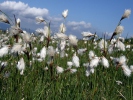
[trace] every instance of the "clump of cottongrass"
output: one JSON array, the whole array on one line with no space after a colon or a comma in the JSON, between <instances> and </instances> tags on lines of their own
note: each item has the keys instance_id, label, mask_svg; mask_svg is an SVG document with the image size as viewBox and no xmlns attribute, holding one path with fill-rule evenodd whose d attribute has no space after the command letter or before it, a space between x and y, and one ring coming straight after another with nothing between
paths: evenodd
<instances>
[{"instance_id":1,"label":"clump of cottongrass","mask_svg":"<svg viewBox=\"0 0 133 100\"><path fill-rule=\"evenodd\" d=\"M125 64L123 64L122 67L123 71L126 77L127 75L128 77L131 76L131 71L127 65Z\"/></svg>"},{"instance_id":2,"label":"clump of cottongrass","mask_svg":"<svg viewBox=\"0 0 133 100\"><path fill-rule=\"evenodd\" d=\"M122 65L124 65L126 62L126 57L124 56L120 56L119 60L119 64Z\"/></svg>"},{"instance_id":3,"label":"clump of cottongrass","mask_svg":"<svg viewBox=\"0 0 133 100\"><path fill-rule=\"evenodd\" d=\"M114 51L115 45L116 44L110 44L108 47L108 53L110 54Z\"/></svg>"},{"instance_id":4,"label":"clump of cottongrass","mask_svg":"<svg viewBox=\"0 0 133 100\"><path fill-rule=\"evenodd\" d=\"M39 28L35 30L36 33L40 35L44 35L44 29L40 28Z\"/></svg>"},{"instance_id":5,"label":"clump of cottongrass","mask_svg":"<svg viewBox=\"0 0 133 100\"><path fill-rule=\"evenodd\" d=\"M0 57L2 57L8 54L8 53L10 46L11 45L7 45L3 46L0 50Z\"/></svg>"},{"instance_id":6,"label":"clump of cottongrass","mask_svg":"<svg viewBox=\"0 0 133 100\"><path fill-rule=\"evenodd\" d=\"M62 23L61 24L59 30L60 33L65 33L66 29L65 25Z\"/></svg>"},{"instance_id":7,"label":"clump of cottongrass","mask_svg":"<svg viewBox=\"0 0 133 100\"><path fill-rule=\"evenodd\" d=\"M64 16L64 20L67 16L68 14L68 8L66 11L65 9L62 13L63 18Z\"/></svg>"},{"instance_id":8,"label":"clump of cottongrass","mask_svg":"<svg viewBox=\"0 0 133 100\"><path fill-rule=\"evenodd\" d=\"M114 32L111 37L110 42L112 40L114 36L121 34L123 32L124 28L124 27L120 25L118 26L117 26Z\"/></svg>"},{"instance_id":9,"label":"clump of cottongrass","mask_svg":"<svg viewBox=\"0 0 133 100\"><path fill-rule=\"evenodd\" d=\"M107 45L108 45L106 41L106 40L103 39L99 41L101 42L98 43L98 45L100 49L100 50L105 51L103 50L107 49Z\"/></svg>"},{"instance_id":10,"label":"clump of cottongrass","mask_svg":"<svg viewBox=\"0 0 133 100\"><path fill-rule=\"evenodd\" d=\"M43 18L44 17L38 17L40 16L36 17L36 19L37 23L41 23L45 21Z\"/></svg>"},{"instance_id":11,"label":"clump of cottongrass","mask_svg":"<svg viewBox=\"0 0 133 100\"><path fill-rule=\"evenodd\" d=\"M65 40L61 40L58 44L58 46L60 53L60 57L62 57L62 59L65 55L65 53L66 41Z\"/></svg>"},{"instance_id":12,"label":"clump of cottongrass","mask_svg":"<svg viewBox=\"0 0 133 100\"><path fill-rule=\"evenodd\" d=\"M68 37L66 34L62 33L56 33L57 38L61 40L65 40L69 38Z\"/></svg>"},{"instance_id":13,"label":"clump of cottongrass","mask_svg":"<svg viewBox=\"0 0 133 100\"><path fill-rule=\"evenodd\" d=\"M120 21L124 19L129 17L131 13L131 10L130 9L126 9L123 15L122 16Z\"/></svg>"},{"instance_id":14,"label":"clump of cottongrass","mask_svg":"<svg viewBox=\"0 0 133 100\"><path fill-rule=\"evenodd\" d=\"M131 65L130 68L131 72L133 72L133 65Z\"/></svg>"},{"instance_id":15,"label":"clump of cottongrass","mask_svg":"<svg viewBox=\"0 0 133 100\"><path fill-rule=\"evenodd\" d=\"M44 36L41 36L39 42L42 43L43 43L44 39Z\"/></svg>"},{"instance_id":16,"label":"clump of cottongrass","mask_svg":"<svg viewBox=\"0 0 133 100\"><path fill-rule=\"evenodd\" d=\"M117 40L116 45L116 47L120 50L125 51L125 47L124 43L120 42L122 41Z\"/></svg>"},{"instance_id":17,"label":"clump of cottongrass","mask_svg":"<svg viewBox=\"0 0 133 100\"><path fill-rule=\"evenodd\" d=\"M24 42L26 43L30 43L32 40L31 35L25 31L23 31L23 34L21 34Z\"/></svg>"},{"instance_id":18,"label":"clump of cottongrass","mask_svg":"<svg viewBox=\"0 0 133 100\"><path fill-rule=\"evenodd\" d=\"M103 56L101 59L101 62L104 67L107 68L109 67L109 63L107 59Z\"/></svg>"},{"instance_id":19,"label":"clump of cottongrass","mask_svg":"<svg viewBox=\"0 0 133 100\"><path fill-rule=\"evenodd\" d=\"M7 17L3 14L0 14L0 21L5 23L10 24L10 22L9 22Z\"/></svg>"},{"instance_id":20,"label":"clump of cottongrass","mask_svg":"<svg viewBox=\"0 0 133 100\"><path fill-rule=\"evenodd\" d=\"M90 62L90 66L91 68L96 67L97 67L100 61L100 58L98 57L93 58Z\"/></svg>"},{"instance_id":21,"label":"clump of cottongrass","mask_svg":"<svg viewBox=\"0 0 133 100\"><path fill-rule=\"evenodd\" d=\"M91 37L96 35L94 34L93 34L90 32L82 32L81 35L82 33L83 37Z\"/></svg>"},{"instance_id":22,"label":"clump of cottongrass","mask_svg":"<svg viewBox=\"0 0 133 100\"><path fill-rule=\"evenodd\" d=\"M75 52L72 58L73 66L78 67L80 67L79 60L79 58L76 54Z\"/></svg>"},{"instance_id":23,"label":"clump of cottongrass","mask_svg":"<svg viewBox=\"0 0 133 100\"><path fill-rule=\"evenodd\" d=\"M10 30L11 35L18 35L19 33L23 33L23 32L19 27L15 26L11 26L9 32Z\"/></svg>"},{"instance_id":24,"label":"clump of cottongrass","mask_svg":"<svg viewBox=\"0 0 133 100\"><path fill-rule=\"evenodd\" d=\"M56 66L57 73L60 74L58 73L63 73L64 69L62 67Z\"/></svg>"},{"instance_id":25,"label":"clump of cottongrass","mask_svg":"<svg viewBox=\"0 0 133 100\"><path fill-rule=\"evenodd\" d=\"M117 26L114 32L116 35L122 33L124 29L124 27L120 25L121 26Z\"/></svg>"},{"instance_id":26,"label":"clump of cottongrass","mask_svg":"<svg viewBox=\"0 0 133 100\"><path fill-rule=\"evenodd\" d=\"M131 45L126 45L126 49L130 49L131 47Z\"/></svg>"},{"instance_id":27,"label":"clump of cottongrass","mask_svg":"<svg viewBox=\"0 0 133 100\"><path fill-rule=\"evenodd\" d=\"M69 35L69 41L70 45L77 46L77 44L78 40L76 36L72 35Z\"/></svg>"},{"instance_id":28,"label":"clump of cottongrass","mask_svg":"<svg viewBox=\"0 0 133 100\"><path fill-rule=\"evenodd\" d=\"M20 53L22 50L22 45L20 44L14 44L11 50L12 55L13 53L17 54L15 53Z\"/></svg>"},{"instance_id":29,"label":"clump of cottongrass","mask_svg":"<svg viewBox=\"0 0 133 100\"><path fill-rule=\"evenodd\" d=\"M78 69L70 69L70 73L72 73L72 74L78 71L76 70Z\"/></svg>"},{"instance_id":30,"label":"clump of cottongrass","mask_svg":"<svg viewBox=\"0 0 133 100\"><path fill-rule=\"evenodd\" d=\"M71 68L73 66L73 62L69 61L67 63L68 68Z\"/></svg>"},{"instance_id":31,"label":"clump of cottongrass","mask_svg":"<svg viewBox=\"0 0 133 100\"><path fill-rule=\"evenodd\" d=\"M17 27L20 27L20 22L22 21L18 18L16 22L17 22Z\"/></svg>"},{"instance_id":32,"label":"clump of cottongrass","mask_svg":"<svg viewBox=\"0 0 133 100\"><path fill-rule=\"evenodd\" d=\"M89 52L89 58L90 60L94 58L95 56L94 52L92 50L90 51Z\"/></svg>"},{"instance_id":33,"label":"clump of cottongrass","mask_svg":"<svg viewBox=\"0 0 133 100\"><path fill-rule=\"evenodd\" d=\"M23 58L20 58L20 59L17 64L17 67L20 72L20 75L23 75L25 68L25 63Z\"/></svg>"},{"instance_id":34,"label":"clump of cottongrass","mask_svg":"<svg viewBox=\"0 0 133 100\"><path fill-rule=\"evenodd\" d=\"M45 46L41 49L40 53L40 57L41 59L45 59L46 55L46 47Z\"/></svg>"},{"instance_id":35,"label":"clump of cottongrass","mask_svg":"<svg viewBox=\"0 0 133 100\"><path fill-rule=\"evenodd\" d=\"M86 69L85 74L87 77L91 75L89 74L93 74L95 70L93 69L95 68L90 67L90 64L87 68L87 71Z\"/></svg>"},{"instance_id":36,"label":"clump of cottongrass","mask_svg":"<svg viewBox=\"0 0 133 100\"><path fill-rule=\"evenodd\" d=\"M78 49L77 51L79 55L83 55L83 53L87 51L87 48L80 48L82 49Z\"/></svg>"},{"instance_id":37,"label":"clump of cottongrass","mask_svg":"<svg viewBox=\"0 0 133 100\"><path fill-rule=\"evenodd\" d=\"M55 53L55 50L53 46L49 46L47 50L47 55L51 57L54 57Z\"/></svg>"}]
</instances>

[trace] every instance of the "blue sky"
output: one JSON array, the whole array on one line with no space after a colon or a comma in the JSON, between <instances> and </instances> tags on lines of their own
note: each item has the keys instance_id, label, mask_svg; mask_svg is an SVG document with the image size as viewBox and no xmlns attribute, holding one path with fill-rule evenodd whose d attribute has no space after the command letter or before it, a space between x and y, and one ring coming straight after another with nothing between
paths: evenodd
<instances>
[{"instance_id":1,"label":"blue sky","mask_svg":"<svg viewBox=\"0 0 133 100\"><path fill-rule=\"evenodd\" d=\"M35 30L38 28L43 28L44 25L43 24L37 25L35 21L35 16L42 16L44 19L51 20L52 24L51 26L54 32L58 32L59 25L63 22L62 13L65 9L68 9L68 16L65 23L67 28L66 34L73 34L78 36L76 37L81 37L81 32L85 31L96 32L99 34L106 32L108 32L110 34L114 31L117 24L126 9L130 9L132 10L133 8L132 3L133 5L133 0L86 0L70 0L72 1L64 0L14 0L16 1L10 0L0 0L0 9L6 13L8 13L9 16L12 16L12 13L15 13L16 16L21 19L21 27L24 27L29 28ZM133 27L133 17L132 12L130 16L130 17L122 21L121 25L124 26L124 30L122 34L122 36L126 36L128 32L130 34L127 36L132 36L133 30L132 25ZM27 14L26 10L24 10L24 7L29 8L35 8L35 11L31 12L29 13L31 14ZM43 14L37 13L39 7ZM18 5L19 1L21 2L19 5L19 7L15 7ZM20 13L21 9L24 12ZM12 3L12 5L11 2L15 2L16 3ZM8 3L6 2L10 2L10 3ZM89 26L87 27L84 26ZM74 26L73 24L74 22Z\"/></svg>"}]
</instances>

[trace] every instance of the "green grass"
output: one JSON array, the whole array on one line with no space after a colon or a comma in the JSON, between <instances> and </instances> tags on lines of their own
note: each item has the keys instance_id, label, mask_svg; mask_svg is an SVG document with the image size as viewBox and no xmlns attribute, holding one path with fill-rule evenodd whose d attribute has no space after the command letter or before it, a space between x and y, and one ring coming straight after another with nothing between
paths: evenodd
<instances>
[{"instance_id":1,"label":"green grass","mask_svg":"<svg viewBox=\"0 0 133 100\"><path fill-rule=\"evenodd\" d=\"M60 58L59 55L55 55L54 59L53 70L53 75L51 78L50 70L47 71L43 69L46 67L47 58L47 56L45 61L41 62L35 61L30 68L29 63L29 62L24 54L23 56L26 64L26 68L24 72L24 75L20 75L20 72L17 70L15 61L18 61L17 57L13 57L10 61L11 56L9 55L0 58L0 61L6 61L9 63L8 64L4 70L0 74L0 100L20 100L23 98L26 100L79 100L126 100L133 100L133 91L132 93L133 87L133 75L129 76L131 77L126 77L123 73L122 69L120 68L116 69L113 63L110 60L110 66L109 68L105 68L100 64L95 68L95 72L88 77L85 76L86 67L83 67L83 63L89 62L88 61L88 54L90 50L93 50L99 57L101 54L99 50L100 49L94 49L92 44L91 41L88 41L89 47L88 45L83 43L83 41L79 41L78 44L78 48L82 48L87 47L87 51L84 55L80 56L79 55L80 61L80 68L78 68L76 73L72 74L69 72L65 73L57 74L55 68L57 64L65 69L69 66L67 66L67 61L71 61L73 53L71 50L65 52L67 52L69 56L64 58ZM128 65L131 65L133 60L133 53L131 50L123 52L115 52L110 56L118 57L122 55L125 55L128 59ZM39 45L36 43L32 43L38 48L38 53L43 46L44 45ZM8 71L11 75L7 78L4 77L4 73ZM123 81L121 85L116 84L116 80L118 80ZM110 55L107 55L108 59ZM54 47L56 46L54 43ZM52 45L51 42L50 45Z\"/></svg>"}]
</instances>

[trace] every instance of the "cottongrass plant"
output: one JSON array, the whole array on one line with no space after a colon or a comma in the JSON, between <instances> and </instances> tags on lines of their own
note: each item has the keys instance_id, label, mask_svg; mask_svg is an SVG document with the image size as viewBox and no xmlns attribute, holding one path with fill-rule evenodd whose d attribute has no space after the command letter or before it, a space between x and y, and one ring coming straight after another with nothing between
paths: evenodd
<instances>
[{"instance_id":1,"label":"cottongrass plant","mask_svg":"<svg viewBox=\"0 0 133 100\"><path fill-rule=\"evenodd\" d=\"M0 14L0 21L5 23L10 24L10 22L9 22L7 17L3 14Z\"/></svg>"},{"instance_id":2,"label":"cottongrass plant","mask_svg":"<svg viewBox=\"0 0 133 100\"><path fill-rule=\"evenodd\" d=\"M21 59L17 62L17 67L20 72L20 75L24 75L25 65L24 59L23 58L19 58Z\"/></svg>"},{"instance_id":3,"label":"cottongrass plant","mask_svg":"<svg viewBox=\"0 0 133 100\"><path fill-rule=\"evenodd\" d=\"M44 28L40 28L35 31L39 34L37 35L31 34L22 30L20 31L20 25L18 24L12 25L13 29L10 29L9 34L5 34L4 32L0 32L0 85L1 93L0 97L2 100L6 99L10 100L23 99L32 100L41 99L43 100L48 99L107 99L111 99L115 100L120 99L128 99L132 100L133 99L132 95L132 91L133 87L132 82L133 78L132 77L133 68L132 57L133 57L132 50L132 46L131 42L127 42L127 38L123 42L118 36L118 39L112 39L110 43L105 37L100 40L95 38L83 40L78 40L76 36L72 35L72 34L67 36L65 29L55 32L56 34L52 36L51 33L52 33L50 23L44 24ZM15 34L19 36L20 41L17 43L12 39ZM39 23L45 22L43 18L37 17ZM65 21L68 11L63 12L63 17ZM32 49L26 44L32 43ZM127 45L131 45L130 49L125 48ZM16 19L16 23L19 23L20 21ZM105 56L103 51L106 51L106 56ZM62 52L64 57L60 56ZM13 54L18 55L18 58ZM122 17L127 18L128 16Z\"/></svg>"},{"instance_id":4,"label":"cottongrass plant","mask_svg":"<svg viewBox=\"0 0 133 100\"><path fill-rule=\"evenodd\" d=\"M68 10L69 9L65 10L62 12L62 17L63 15L64 19L68 16Z\"/></svg>"}]
</instances>

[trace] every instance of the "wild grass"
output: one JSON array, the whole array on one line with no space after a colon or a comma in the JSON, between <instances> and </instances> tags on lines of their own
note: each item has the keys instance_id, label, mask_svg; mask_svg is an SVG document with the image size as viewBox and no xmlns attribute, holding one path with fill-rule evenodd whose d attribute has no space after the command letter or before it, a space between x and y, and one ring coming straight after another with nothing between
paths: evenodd
<instances>
[{"instance_id":1,"label":"wild grass","mask_svg":"<svg viewBox=\"0 0 133 100\"><path fill-rule=\"evenodd\" d=\"M85 76L85 73L86 69L83 65L83 63L88 62L88 53L91 49L92 50L100 57L101 53L98 49L94 49L93 43L92 45L88 45L89 44L91 44L91 40L89 40L88 39L88 44L83 44L85 43L81 39L78 43L78 47L82 48L87 47L87 51L81 57L79 54L80 62L80 67L78 68L76 73L65 72L58 75L55 69L56 65L63 67L65 70L68 67L66 62L71 60L72 58L73 52L70 50L74 48L72 48L69 50L65 52L68 53L68 57L60 58L58 54L57 53L54 57L53 68L53 76L51 77L50 69L46 70L45 69L46 65L49 68L49 67L46 62L48 58L46 57L45 61L41 62L35 61L30 67L29 60L28 61L26 57L27 56L23 55L24 60L26 64L26 69L25 67L24 75L20 75L20 73L17 69L16 67L16 63L19 59L19 58L11 56L12 55L7 55L1 58L0 59L1 63L2 61L6 61L9 63L8 64L0 74L0 99L3 100L20 100L24 98L26 100L48 100L52 99L59 100L74 100L72 99L81 100L111 100L132 100L133 98L133 84L132 86L133 80L133 76L127 77L123 74L123 71L119 67L117 71L115 66L114 66L113 62L109 61L110 63L110 67L108 68L104 68L100 63L98 66L95 70L94 74L92 74L88 77ZM128 60L128 64L131 65L133 60L133 53L131 49L124 52L121 51L112 53L112 56L118 57L122 54L126 56ZM36 43L33 44L38 48L38 52L43 46L42 44L40 45ZM118 85L116 81L120 80L123 84ZM5 75L7 72L9 75L7 78ZM54 45L56 44L53 45L50 41L50 45L56 46ZM106 58L109 58L108 54ZM30 60L32 59L31 57Z\"/></svg>"},{"instance_id":2,"label":"wild grass","mask_svg":"<svg viewBox=\"0 0 133 100\"><path fill-rule=\"evenodd\" d=\"M132 46L129 49L121 50L121 48L116 48L114 45L114 51L109 55L108 49L114 36L121 34L125 27L120 26L122 20L129 17L131 10L127 9L121 18L110 40L106 40L106 39L104 34L104 39L101 43L101 46L105 45L101 50L99 46L94 44L94 40L98 43L102 39L98 39L79 40L73 35L64 35L66 30L65 24L65 20L69 11L65 9L61 16L64 18L64 23L61 24L59 33L56 34L57 37L54 43L52 37L51 33L50 22L48 22L41 17L36 17L36 20L40 23L45 22L45 26L44 29L38 29L38 32L42 34L40 35L45 37L43 41L38 40L40 39L39 34L36 38L34 41L34 34L30 35L24 31L20 27L20 19L16 19L15 14L14 16L15 20L15 24L11 24L10 32L6 33L1 31L0 36L0 47L0 51L3 46L10 45L12 50L12 46L18 43L24 47L25 44L32 44L32 50L35 46L37 49L37 53L39 53L41 49L45 46L48 53L48 46L52 46L56 48L61 44L61 40L65 40L70 45L63 44L65 47L64 51L69 56L60 57L60 54L56 52L55 55L50 56L46 55L45 59L43 58L41 62L37 60L37 54L34 58L31 48L27 47L27 46L23 49L21 53L14 56L9 49L9 53L1 57L0 58L0 64L1 62L0 71L0 100L133 100L133 76L130 69L127 68L126 63L128 66L133 65L133 39L127 39L123 42L120 42L120 38L116 40L115 45L119 42L119 46L128 45ZM96 58L100 59L104 56L109 63L109 68L103 66L103 64L98 61L99 63L97 67L92 66L89 64L86 68L83 63L90 63L91 60L88 55L91 50L95 52L94 60ZM75 73L70 73L70 68L68 69L67 61L72 61L73 56L76 52L77 57L74 59L79 60L80 67L76 68L73 64L72 68L78 69ZM25 66L24 73L22 76L16 66L18 65L20 58L24 58ZM127 61L123 63L125 64L121 64L118 60L115 65L110 57L118 58L124 55ZM9 19L5 13L0 10L3 15L1 17L1 22L5 23L10 24L8 20ZM94 67L94 73L91 73L88 77L86 74L87 67L90 68ZM87 32L83 32L83 35L89 37L93 36L95 38L97 37L96 33L94 34ZM81 55L77 53L77 50L81 48L86 48L86 51ZM58 65L63 68L65 72L58 73L56 69ZM3 67L2 63L7 61L7 65ZM6 41L2 38L7 37L9 38ZM106 48L106 44L105 39L109 45ZM18 42L19 38L23 39L20 43L19 40ZM124 75L123 70L126 71L126 75ZM124 65L124 67L118 66L116 65ZM49 58L52 58L49 64ZM61 47L57 48L61 50ZM4 36L1 35L4 34Z\"/></svg>"}]
</instances>

